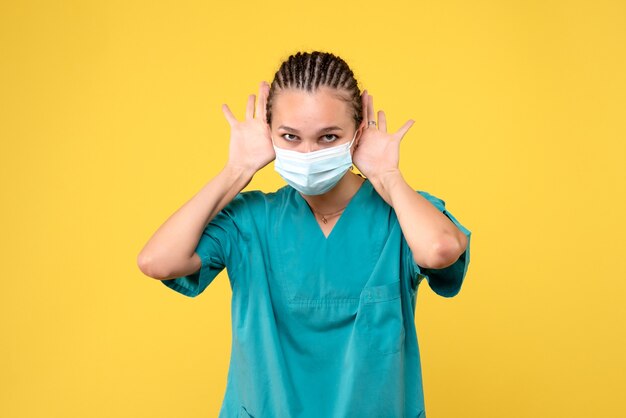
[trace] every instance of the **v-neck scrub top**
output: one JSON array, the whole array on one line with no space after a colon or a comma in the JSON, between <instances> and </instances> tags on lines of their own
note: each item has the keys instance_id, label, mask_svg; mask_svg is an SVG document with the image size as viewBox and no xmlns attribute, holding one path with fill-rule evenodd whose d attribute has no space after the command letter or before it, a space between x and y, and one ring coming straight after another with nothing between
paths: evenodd
<instances>
[{"instance_id":1,"label":"v-neck scrub top","mask_svg":"<svg viewBox=\"0 0 626 418\"><path fill-rule=\"evenodd\" d=\"M425 277L431 289L440 296L451 297L459 292L469 264L469 240L471 233L446 210L444 201L426 192L417 191L450 219L468 238L468 248L453 265L442 269L423 269L415 263L394 211L377 193L366 178L326 238L306 201L289 185L271 193L256 191L241 192L206 226L195 250L202 262L201 270L187 276L161 281L170 288L191 298L199 295L225 267L231 286L232 349L225 393L218 418L268 418L373 417L378 418L425 417L420 358L414 319L417 289Z\"/></svg>"}]
</instances>

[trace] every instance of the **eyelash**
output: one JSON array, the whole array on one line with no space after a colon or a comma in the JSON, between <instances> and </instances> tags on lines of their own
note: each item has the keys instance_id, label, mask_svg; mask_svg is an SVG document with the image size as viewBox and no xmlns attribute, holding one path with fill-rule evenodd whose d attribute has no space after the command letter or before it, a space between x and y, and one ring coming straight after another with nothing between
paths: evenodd
<instances>
[{"instance_id":1,"label":"eyelash","mask_svg":"<svg viewBox=\"0 0 626 418\"><path fill-rule=\"evenodd\" d=\"M336 141L338 138L338 136L334 134L327 134L322 137L323 138L330 137L334 137L330 140L324 139L321 141L325 143L330 143ZM286 133L282 135L283 139L284 139L289 142L295 142L295 139L290 139L285 136L295 136L295 135L287 133Z\"/></svg>"}]
</instances>

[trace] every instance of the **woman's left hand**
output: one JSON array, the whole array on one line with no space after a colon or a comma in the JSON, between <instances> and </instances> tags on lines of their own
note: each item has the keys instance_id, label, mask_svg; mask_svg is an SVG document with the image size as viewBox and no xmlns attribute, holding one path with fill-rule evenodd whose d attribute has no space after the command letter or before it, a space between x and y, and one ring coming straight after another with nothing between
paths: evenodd
<instances>
[{"instance_id":1,"label":"woman's left hand","mask_svg":"<svg viewBox=\"0 0 626 418\"><path fill-rule=\"evenodd\" d=\"M400 142L413 124L414 120L409 120L399 129L394 133L387 133L387 126L385 112L379 109L377 116L377 125L369 124L370 121L376 121L375 113L373 105L373 98L365 90L362 95L363 115L363 120L361 126L362 132L353 155L353 163L364 175L374 182L381 181L388 174L396 173L399 169L399 154Z\"/></svg>"}]
</instances>

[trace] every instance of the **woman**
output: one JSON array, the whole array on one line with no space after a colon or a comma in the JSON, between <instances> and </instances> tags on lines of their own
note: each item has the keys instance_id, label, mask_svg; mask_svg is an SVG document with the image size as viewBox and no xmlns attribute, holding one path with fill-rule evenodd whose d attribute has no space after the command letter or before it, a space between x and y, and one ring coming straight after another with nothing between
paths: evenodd
<instances>
[{"instance_id":1,"label":"woman","mask_svg":"<svg viewBox=\"0 0 626 418\"><path fill-rule=\"evenodd\" d=\"M226 266L232 290L232 350L226 390L219 417L425 417L418 345L414 323L417 286L424 277L436 293L450 298L459 291L468 266L470 233L445 209L443 201L425 192L415 191L405 182L398 167L400 142L414 122L410 119L396 133L388 133L384 111L375 115L372 96L359 90L352 71L342 59L330 53L313 52L292 54L280 67L271 85L261 83L257 97L249 96L244 120L239 121L225 104L222 109L231 128L229 159L223 170L165 222L145 246L137 260L142 272L190 298L199 295ZM288 185L270 194L257 191L241 192L256 172L272 161ZM353 163L365 177L352 173Z\"/></svg>"}]
</instances>

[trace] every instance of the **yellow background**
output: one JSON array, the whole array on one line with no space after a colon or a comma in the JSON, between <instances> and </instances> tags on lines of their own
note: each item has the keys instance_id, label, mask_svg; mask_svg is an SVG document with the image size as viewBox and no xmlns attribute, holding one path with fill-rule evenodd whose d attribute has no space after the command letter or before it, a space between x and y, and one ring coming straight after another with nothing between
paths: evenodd
<instances>
[{"instance_id":1,"label":"yellow background","mask_svg":"<svg viewBox=\"0 0 626 418\"><path fill-rule=\"evenodd\" d=\"M626 272L624 236L626 232L626 4L622 1L463 1L322 2L6 1L0 4L0 130L2 295L0 299L0 417L216 417L222 400L230 352L230 287L223 273L195 300L178 294L139 272L135 257L154 231L221 169L226 160L229 130L219 106L226 102L241 118L248 93L255 93L261 79L270 81L280 62L296 50L327 49L345 58L395 130L410 117L416 121L402 143L401 168L410 185L444 199L449 210L473 233L470 266L462 292L452 300L436 296L424 281L416 311L428 417L625 417L623 393L626 388ZM273 191L284 184L269 164L247 188Z\"/></svg>"}]
</instances>

